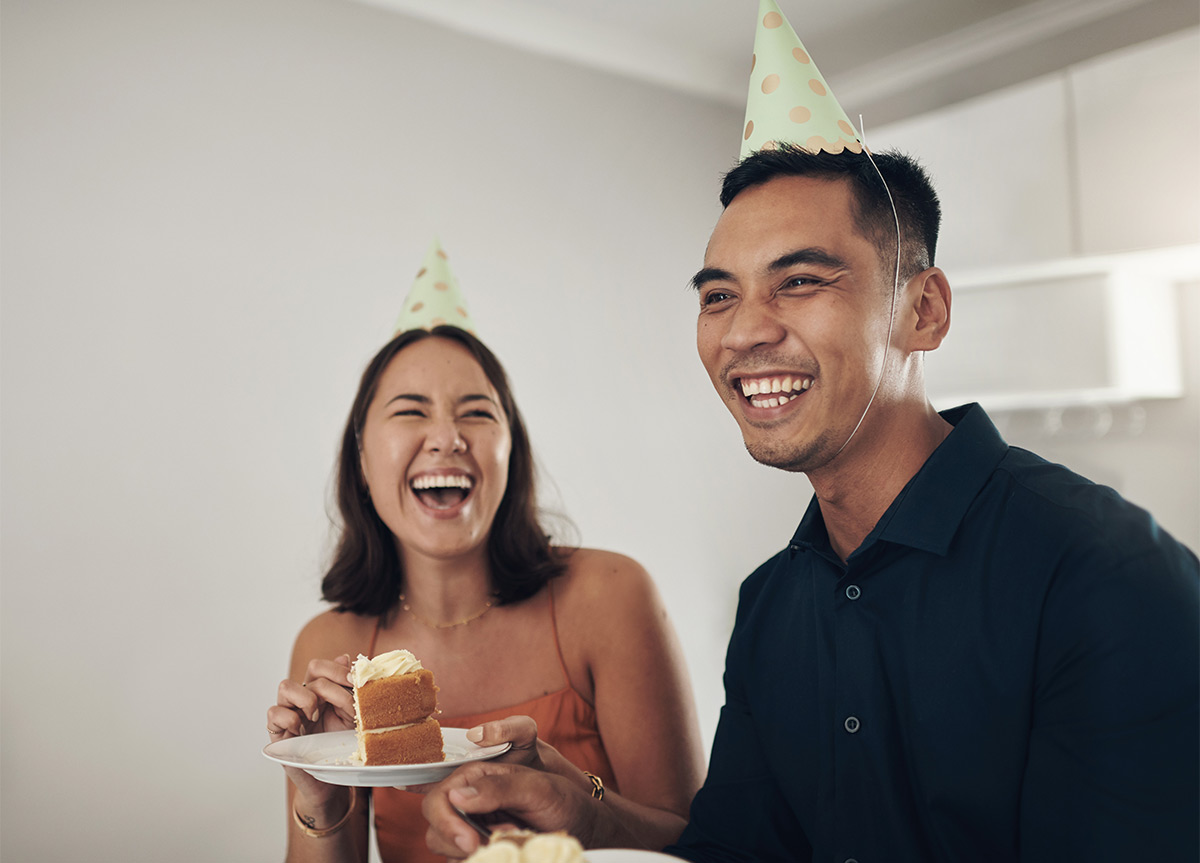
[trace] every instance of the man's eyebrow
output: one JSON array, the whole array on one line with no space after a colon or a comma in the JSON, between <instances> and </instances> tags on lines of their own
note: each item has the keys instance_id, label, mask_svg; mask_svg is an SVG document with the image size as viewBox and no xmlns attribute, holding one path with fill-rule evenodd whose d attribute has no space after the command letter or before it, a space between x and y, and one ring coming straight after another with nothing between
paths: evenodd
<instances>
[{"instance_id":1,"label":"man's eyebrow","mask_svg":"<svg viewBox=\"0 0 1200 863\"><path fill-rule=\"evenodd\" d=\"M783 255L771 262L768 266L768 271L775 272L788 269L795 266L809 264L821 266L833 269L846 269L847 265L843 260L821 249L811 247L796 250Z\"/></svg>"},{"instance_id":2,"label":"man's eyebrow","mask_svg":"<svg viewBox=\"0 0 1200 863\"><path fill-rule=\"evenodd\" d=\"M705 267L696 273L691 279L689 283L692 288L698 292L705 284L715 281L734 281L732 274L722 269L713 267Z\"/></svg>"},{"instance_id":3,"label":"man's eyebrow","mask_svg":"<svg viewBox=\"0 0 1200 863\"><path fill-rule=\"evenodd\" d=\"M766 267L768 272L775 273L796 266L809 264L834 269L847 269L846 261L819 248L810 247L789 252L777 258ZM735 281L734 276L728 271L715 267L705 267L693 276L689 284L697 292L707 283L717 281Z\"/></svg>"}]
</instances>

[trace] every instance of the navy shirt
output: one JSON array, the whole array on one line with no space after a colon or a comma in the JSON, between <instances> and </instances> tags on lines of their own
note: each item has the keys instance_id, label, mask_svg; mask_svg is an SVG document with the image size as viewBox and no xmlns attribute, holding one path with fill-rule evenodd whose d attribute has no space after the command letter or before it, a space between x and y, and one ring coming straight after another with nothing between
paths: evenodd
<instances>
[{"instance_id":1,"label":"navy shirt","mask_svg":"<svg viewBox=\"0 0 1200 863\"><path fill-rule=\"evenodd\" d=\"M1200 676L1200 572L1195 556L1120 495L1023 450L1007 446L981 408L972 405L942 414L955 427L844 564L833 553L815 497L788 548L761 566L743 584L725 672L726 693L706 781L694 802L688 827L671 853L693 860L816 860L824 863L926 861L1197 860L1200 855L1200 728L1197 711Z\"/></svg>"}]
</instances>

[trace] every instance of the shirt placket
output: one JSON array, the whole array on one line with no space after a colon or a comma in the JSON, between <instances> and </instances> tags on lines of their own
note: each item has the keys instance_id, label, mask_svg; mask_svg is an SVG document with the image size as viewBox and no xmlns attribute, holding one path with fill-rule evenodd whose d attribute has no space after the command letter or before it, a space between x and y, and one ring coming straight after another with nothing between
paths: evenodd
<instances>
[{"instance_id":1,"label":"shirt placket","mask_svg":"<svg viewBox=\"0 0 1200 863\"><path fill-rule=\"evenodd\" d=\"M852 558L827 588L836 656L834 712L834 845L831 863L870 863L862 856L864 835L870 833L869 820L872 816L867 790L870 779L863 763L869 758L870 740L879 731L873 724L878 717L873 709L871 658L873 651L873 637L869 616L864 614L866 593L870 590L867 566Z\"/></svg>"}]
</instances>

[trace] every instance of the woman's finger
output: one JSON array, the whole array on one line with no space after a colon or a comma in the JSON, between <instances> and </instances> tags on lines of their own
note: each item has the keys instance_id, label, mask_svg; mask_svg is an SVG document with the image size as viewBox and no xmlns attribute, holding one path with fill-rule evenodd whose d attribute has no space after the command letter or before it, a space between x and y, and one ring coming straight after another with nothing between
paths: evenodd
<instances>
[{"instance_id":1,"label":"woman's finger","mask_svg":"<svg viewBox=\"0 0 1200 863\"><path fill-rule=\"evenodd\" d=\"M538 740L538 728L535 720L528 716L516 715L500 720L487 722L469 729L466 734L467 739L482 746L495 745L510 742L513 749L529 750L535 748Z\"/></svg>"},{"instance_id":2,"label":"woman's finger","mask_svg":"<svg viewBox=\"0 0 1200 863\"><path fill-rule=\"evenodd\" d=\"M278 685L276 706L297 710L307 721L315 721L319 716L320 705L318 693L315 689L310 691L306 686L289 679L285 679Z\"/></svg>"}]
</instances>

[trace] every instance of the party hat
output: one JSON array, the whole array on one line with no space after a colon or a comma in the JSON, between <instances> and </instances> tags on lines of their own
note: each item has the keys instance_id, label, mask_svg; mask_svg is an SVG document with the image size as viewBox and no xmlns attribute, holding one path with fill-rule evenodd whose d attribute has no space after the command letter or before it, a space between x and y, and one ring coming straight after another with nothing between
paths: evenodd
<instances>
[{"instance_id":1,"label":"party hat","mask_svg":"<svg viewBox=\"0 0 1200 863\"><path fill-rule=\"evenodd\" d=\"M414 329L429 329L442 324L452 325L474 333L474 327L456 279L449 265L448 258L436 238L432 243L423 263L405 300L399 317L396 323L394 334Z\"/></svg>"},{"instance_id":2,"label":"party hat","mask_svg":"<svg viewBox=\"0 0 1200 863\"><path fill-rule=\"evenodd\" d=\"M774 0L760 0L746 113L746 121L740 159L758 150L774 148L779 143L791 143L814 153L821 151L835 154L847 150L858 153L864 149L860 137L791 26Z\"/></svg>"}]
</instances>

